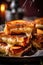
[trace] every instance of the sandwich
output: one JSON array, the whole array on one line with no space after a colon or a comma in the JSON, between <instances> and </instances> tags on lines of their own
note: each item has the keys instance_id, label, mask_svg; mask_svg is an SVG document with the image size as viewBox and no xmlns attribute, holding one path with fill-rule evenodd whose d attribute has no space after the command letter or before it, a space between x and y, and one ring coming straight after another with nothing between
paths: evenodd
<instances>
[{"instance_id":1,"label":"sandwich","mask_svg":"<svg viewBox=\"0 0 43 65\"><path fill-rule=\"evenodd\" d=\"M32 32L32 31L34 27L34 26L33 22L29 22L24 20L14 20L16 21L11 21L6 23L4 29L5 34L16 34L14 33L18 34L26 32L24 33L28 33Z\"/></svg>"},{"instance_id":2,"label":"sandwich","mask_svg":"<svg viewBox=\"0 0 43 65\"><path fill-rule=\"evenodd\" d=\"M35 27L37 30L37 34L43 34L43 18L39 18L35 20L35 25L36 23Z\"/></svg>"},{"instance_id":3,"label":"sandwich","mask_svg":"<svg viewBox=\"0 0 43 65\"><path fill-rule=\"evenodd\" d=\"M33 22L31 22L33 23L22 20L16 20L14 21L8 22L5 24L4 31L2 32L0 32L0 52L5 54L9 56L22 56L22 53L26 52L28 49L30 52L31 48L31 42L32 34L31 34L34 28L34 26Z\"/></svg>"},{"instance_id":4,"label":"sandwich","mask_svg":"<svg viewBox=\"0 0 43 65\"><path fill-rule=\"evenodd\" d=\"M35 22L35 27L36 31L33 35L33 40L32 38L33 44L33 46L38 49L43 49L43 18L37 18L39 19L35 19L34 24Z\"/></svg>"}]
</instances>

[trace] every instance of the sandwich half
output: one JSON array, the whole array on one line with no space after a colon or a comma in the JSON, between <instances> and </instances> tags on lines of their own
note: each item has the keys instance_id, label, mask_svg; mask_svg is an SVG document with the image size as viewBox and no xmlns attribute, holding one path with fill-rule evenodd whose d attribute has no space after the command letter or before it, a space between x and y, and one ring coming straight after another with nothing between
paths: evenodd
<instances>
[{"instance_id":1,"label":"sandwich half","mask_svg":"<svg viewBox=\"0 0 43 65\"><path fill-rule=\"evenodd\" d=\"M3 32L0 32L0 53L10 56L21 56L23 54L21 53L25 53L23 52L31 49L31 43L30 42L31 38L31 34L30 33L27 37L27 34L23 34L15 35L7 35Z\"/></svg>"},{"instance_id":2,"label":"sandwich half","mask_svg":"<svg viewBox=\"0 0 43 65\"><path fill-rule=\"evenodd\" d=\"M37 34L43 34L43 18L39 18L35 20L35 27L37 30Z\"/></svg>"},{"instance_id":3,"label":"sandwich half","mask_svg":"<svg viewBox=\"0 0 43 65\"><path fill-rule=\"evenodd\" d=\"M29 51L31 50L32 46L31 46L32 33L34 31L34 22L26 21L25 20L15 20L15 21L10 21L10 22L5 23L4 31L3 32L0 32L0 52L3 52L4 51L5 54L9 56L21 56L22 55L22 53L26 52L28 50ZM6 45L4 46L4 45ZM2 51L2 50L4 50Z\"/></svg>"},{"instance_id":4,"label":"sandwich half","mask_svg":"<svg viewBox=\"0 0 43 65\"><path fill-rule=\"evenodd\" d=\"M33 47L34 46L38 49L43 49L43 18L39 18L35 19L34 23L35 21L35 27L36 31L33 35L33 41L32 39L33 43Z\"/></svg>"},{"instance_id":5,"label":"sandwich half","mask_svg":"<svg viewBox=\"0 0 43 65\"><path fill-rule=\"evenodd\" d=\"M4 30L5 34L16 34L14 33L18 34L23 33L28 33L32 32L32 31L34 27L34 26L33 22L22 20L14 20L16 21L12 21L5 23L5 25Z\"/></svg>"}]
</instances>

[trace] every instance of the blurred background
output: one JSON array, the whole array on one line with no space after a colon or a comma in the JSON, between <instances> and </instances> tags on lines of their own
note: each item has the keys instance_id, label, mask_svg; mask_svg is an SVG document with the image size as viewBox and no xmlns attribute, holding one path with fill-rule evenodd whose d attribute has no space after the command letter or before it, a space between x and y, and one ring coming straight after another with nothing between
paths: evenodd
<instances>
[{"instance_id":1,"label":"blurred background","mask_svg":"<svg viewBox=\"0 0 43 65\"><path fill-rule=\"evenodd\" d=\"M35 17L43 17L43 0L0 0L0 24L4 24L5 22L17 19L29 19L29 18L33 19Z\"/></svg>"}]
</instances>

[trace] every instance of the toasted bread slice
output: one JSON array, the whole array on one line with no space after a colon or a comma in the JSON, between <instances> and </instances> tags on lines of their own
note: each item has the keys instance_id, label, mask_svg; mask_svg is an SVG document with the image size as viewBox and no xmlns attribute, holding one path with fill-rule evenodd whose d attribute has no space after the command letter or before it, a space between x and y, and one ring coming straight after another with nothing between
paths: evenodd
<instances>
[{"instance_id":1,"label":"toasted bread slice","mask_svg":"<svg viewBox=\"0 0 43 65\"><path fill-rule=\"evenodd\" d=\"M33 22L29 22L24 20L14 20L16 21L11 21L6 23L5 26L4 30L5 34L16 34L14 33L18 34L23 33L29 32L28 33L32 32L32 31L34 27L34 26Z\"/></svg>"}]
</instances>

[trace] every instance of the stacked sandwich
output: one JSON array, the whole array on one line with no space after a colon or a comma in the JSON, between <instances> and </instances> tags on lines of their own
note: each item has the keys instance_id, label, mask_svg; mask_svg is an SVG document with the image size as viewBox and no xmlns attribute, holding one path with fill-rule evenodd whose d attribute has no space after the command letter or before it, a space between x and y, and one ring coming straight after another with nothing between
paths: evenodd
<instances>
[{"instance_id":1,"label":"stacked sandwich","mask_svg":"<svg viewBox=\"0 0 43 65\"><path fill-rule=\"evenodd\" d=\"M31 50L31 45L32 33L34 29L34 23L33 22L29 22L24 20L14 20L16 21L12 21L5 23L4 31L2 32L0 32L0 53L4 53L5 55L12 56L21 56L24 51Z\"/></svg>"}]
</instances>

